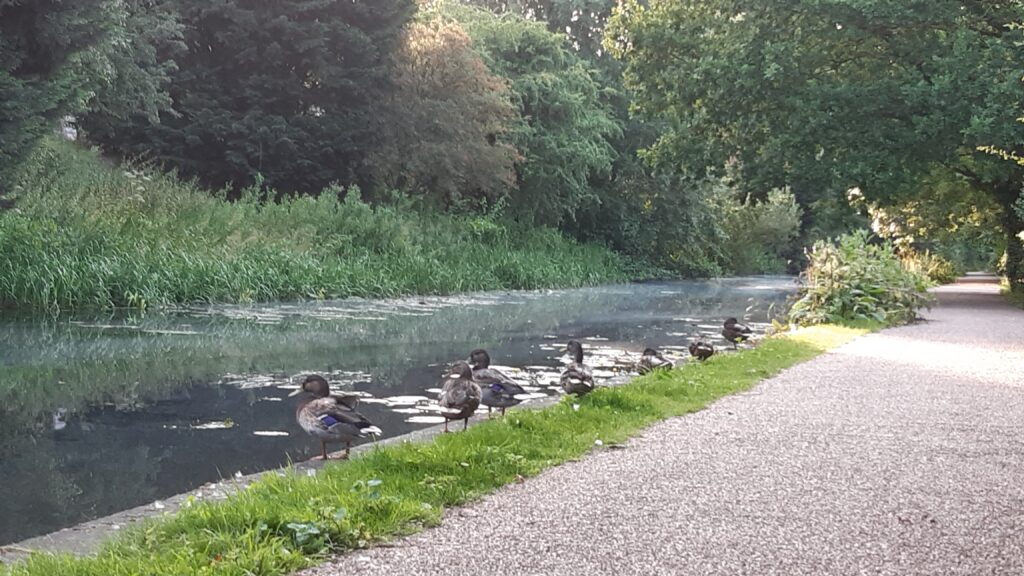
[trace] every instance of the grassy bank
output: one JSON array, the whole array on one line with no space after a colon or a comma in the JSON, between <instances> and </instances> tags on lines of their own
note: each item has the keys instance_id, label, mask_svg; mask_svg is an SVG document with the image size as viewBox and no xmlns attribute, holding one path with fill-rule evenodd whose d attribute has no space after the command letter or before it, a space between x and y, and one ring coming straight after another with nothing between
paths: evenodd
<instances>
[{"instance_id":1,"label":"grassy bank","mask_svg":"<svg viewBox=\"0 0 1024 576\"><path fill-rule=\"evenodd\" d=\"M0 570L2 576L84 576L214 574L280 575L314 563L328 554L362 546L439 522L443 508L473 500L507 483L585 454L600 440L606 445L622 441L658 420L699 410L718 398L747 389L760 380L867 331L821 325L790 336L765 340L757 349L717 356L705 364L688 364L671 372L645 376L621 387L601 389L581 400L577 411L567 401L540 411L517 410L502 420L484 422L463 433L448 435L426 444L404 444L373 450L349 462L328 467L315 477L295 474L269 475L250 488L224 502L196 504L171 517L128 530L107 545L95 558L41 555Z\"/></svg>"},{"instance_id":2,"label":"grassy bank","mask_svg":"<svg viewBox=\"0 0 1024 576\"><path fill-rule=\"evenodd\" d=\"M249 301L357 296L386 297L407 294L440 294L479 290L580 286L622 281L645 275L603 247L579 244L548 228L526 228L491 218L450 216L409 206L373 207L358 200L358 193L335 192L277 203L262 203L254 191L236 202L226 202L203 190L152 170L114 168L102 162L93 152L53 139L44 144L21 176L16 210L0 212L0 307L50 312L122 306L141 307L173 303Z\"/></svg>"}]
</instances>

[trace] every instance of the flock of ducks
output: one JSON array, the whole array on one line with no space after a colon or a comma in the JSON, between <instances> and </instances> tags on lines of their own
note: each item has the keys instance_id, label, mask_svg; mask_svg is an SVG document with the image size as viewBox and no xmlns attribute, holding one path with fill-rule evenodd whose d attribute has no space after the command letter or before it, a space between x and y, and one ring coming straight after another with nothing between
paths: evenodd
<instances>
[{"instance_id":1,"label":"flock of ducks","mask_svg":"<svg viewBox=\"0 0 1024 576\"><path fill-rule=\"evenodd\" d=\"M476 349L471 352L468 359L453 363L444 381L437 403L444 420L444 432L448 432L449 421L463 420L463 431L468 427L468 421L481 405L487 406L489 415L496 407L503 416L506 409L520 403L525 389L501 371L490 367L490 357L486 350ZM290 396L301 396L296 412L297 423L309 434L321 442L321 458L328 459L327 443L344 443L346 448L342 458L348 458L353 441L363 438L382 435L382 431L356 410L358 395L332 395L328 382L322 376L314 374L308 376ZM582 396L594 390L595 384L592 368L584 364L584 349L580 342L571 339L565 349L572 359L560 376L560 385L566 394ZM643 375L657 370L671 369L674 365L655 348L646 348L637 364L638 371ZM729 318L723 323L722 336L735 347L740 342L748 340L752 333L751 328L738 322L736 318ZM691 356L701 361L708 360L715 352L714 345L699 339L688 346Z\"/></svg>"}]
</instances>

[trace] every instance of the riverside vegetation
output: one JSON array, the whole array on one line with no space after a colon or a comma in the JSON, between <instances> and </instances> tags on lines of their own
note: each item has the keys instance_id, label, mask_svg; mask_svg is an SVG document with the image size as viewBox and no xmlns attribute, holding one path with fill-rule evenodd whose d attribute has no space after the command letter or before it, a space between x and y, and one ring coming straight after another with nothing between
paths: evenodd
<instances>
[{"instance_id":1,"label":"riverside vegetation","mask_svg":"<svg viewBox=\"0 0 1024 576\"><path fill-rule=\"evenodd\" d=\"M890 242L872 244L866 231L842 236L835 243L819 242L810 250L808 267L801 276L802 285L800 296L790 309L789 316L791 321L800 324L813 324L871 320L887 323L903 323L915 319L919 309L930 304L933 300L926 290L936 283L928 275L929 269L921 266L926 257L900 260ZM943 274L933 271L939 281L945 279Z\"/></svg>"},{"instance_id":2,"label":"riverside vegetation","mask_svg":"<svg viewBox=\"0 0 1024 576\"><path fill-rule=\"evenodd\" d=\"M653 268L633 265L604 247L577 243L551 228L520 225L484 215L453 215L405 204L371 206L361 200L358 189L331 188L321 195L268 202L259 188L248 189L233 203L169 175L143 167L113 168L102 163L94 153L65 142L47 140L33 158L22 179L32 183L19 198L18 209L0 213L0 307L56 312L62 309L153 305L187 302L230 302L292 298L383 297L409 293L436 294L480 290L578 286L621 281L652 275Z\"/></svg>"}]
</instances>

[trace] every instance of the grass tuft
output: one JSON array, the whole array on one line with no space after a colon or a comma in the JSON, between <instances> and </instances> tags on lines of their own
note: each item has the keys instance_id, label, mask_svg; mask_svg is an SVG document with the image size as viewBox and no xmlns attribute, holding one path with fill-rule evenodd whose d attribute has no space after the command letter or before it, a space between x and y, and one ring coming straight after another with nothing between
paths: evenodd
<instances>
[{"instance_id":1,"label":"grass tuft","mask_svg":"<svg viewBox=\"0 0 1024 576\"><path fill-rule=\"evenodd\" d=\"M720 397L750 388L759 381L866 332L866 328L819 326L765 340L755 349L719 355L702 364L690 363L671 371L651 374L615 388L602 388L580 400L576 411L568 399L544 410L514 410L501 420L484 422L464 432L442 436L429 443L408 443L374 449L347 462L329 465L314 477L294 473L270 474L224 502L194 504L176 514L131 528L108 543L95 557L40 554L0 570L2 576L103 576L204 574L209 575L281 575L316 563L331 554L369 545L439 523L442 509L472 501L506 484L588 453L600 439L605 445L623 441L658 420L699 410Z\"/></svg>"}]
</instances>

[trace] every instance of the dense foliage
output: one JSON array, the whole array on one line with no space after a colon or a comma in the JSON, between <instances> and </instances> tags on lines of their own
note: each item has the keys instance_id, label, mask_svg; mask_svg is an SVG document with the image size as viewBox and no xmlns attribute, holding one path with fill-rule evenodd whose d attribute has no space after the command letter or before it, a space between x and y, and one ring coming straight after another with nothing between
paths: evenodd
<instances>
[{"instance_id":1,"label":"dense foliage","mask_svg":"<svg viewBox=\"0 0 1024 576\"><path fill-rule=\"evenodd\" d=\"M177 22L172 14L164 12L161 21L142 24L146 17L144 4L156 11L162 10L160 2L139 0L40 0L36 1L0 0L0 202L11 188L15 170L30 154L42 136L54 130L58 118L94 107L121 114L128 105L152 115L168 103L161 89L166 80L163 64L150 53L140 54L139 50L148 50L151 41L172 39L177 32Z\"/></svg>"},{"instance_id":2,"label":"dense foliage","mask_svg":"<svg viewBox=\"0 0 1024 576\"><path fill-rule=\"evenodd\" d=\"M514 163L520 159L514 146L504 141L509 128L517 116L504 78L492 74L472 46L472 40L459 25L435 18L407 27L401 46L393 55L392 76L395 90L384 102L382 113L377 121L381 131L381 145L370 154L368 163L376 179L388 189L401 190L418 197L434 198L444 206L458 205L467 201L483 204L505 197L515 185Z\"/></svg>"},{"instance_id":3,"label":"dense foliage","mask_svg":"<svg viewBox=\"0 0 1024 576\"><path fill-rule=\"evenodd\" d=\"M954 282L966 271L954 262L942 256L927 251L921 252L912 251L902 256L901 261L905 269L927 278L937 284L946 284Z\"/></svg>"},{"instance_id":4,"label":"dense foliage","mask_svg":"<svg viewBox=\"0 0 1024 576\"><path fill-rule=\"evenodd\" d=\"M728 197L724 206L727 241L726 245L728 261L734 273L745 274L764 272L783 273L789 268L787 259L795 257L796 240L799 232L803 211L789 189L770 190L764 199L756 200L749 195L742 203Z\"/></svg>"},{"instance_id":5,"label":"dense foliage","mask_svg":"<svg viewBox=\"0 0 1024 576\"><path fill-rule=\"evenodd\" d=\"M509 80L514 104L521 120L512 128L510 138L524 158L517 172L517 190L510 199L511 208L522 218L545 224L556 225L573 216L582 204L594 199L589 185L592 179L608 176L615 153L609 139L621 130L599 97L601 88L590 65L571 50L564 37L549 31L541 24L510 13L497 17L485 11L462 7L444 12L460 21L476 41L491 69Z\"/></svg>"},{"instance_id":6,"label":"dense foliage","mask_svg":"<svg viewBox=\"0 0 1024 576\"><path fill-rule=\"evenodd\" d=\"M931 296L926 292L930 284L927 276L904 266L890 242L872 243L867 232L862 231L843 236L834 243L819 241L810 251L808 267L801 276L802 283L800 296L790 311L790 321L800 324L815 324L862 320L873 320L889 323L907 322L916 318L918 310L931 302Z\"/></svg>"},{"instance_id":7,"label":"dense foliage","mask_svg":"<svg viewBox=\"0 0 1024 576\"><path fill-rule=\"evenodd\" d=\"M0 306L49 311L82 307L139 306L187 302L221 302L353 296L380 297L411 293L447 293L477 290L574 286L627 280L643 273L636 268L627 273L622 260L605 248L574 243L550 228L524 226L480 216L453 216L407 206L370 206L359 199L358 190L331 189L320 195L267 204L260 189L247 189L239 200L231 203L169 176L145 169L114 169L102 165L94 155L59 141L42 147L21 179L27 190L15 211L0 212Z\"/></svg>"},{"instance_id":8,"label":"dense foliage","mask_svg":"<svg viewBox=\"0 0 1024 576\"><path fill-rule=\"evenodd\" d=\"M137 115L123 122L105 117L105 126L92 129L93 136L109 148L125 154L153 158L217 188L230 183L240 187L252 185L259 179L278 190L315 192L333 181L356 182L362 174L365 151L378 141L374 123L378 102L387 91L388 58L413 12L413 0L379 0L371 3L336 0L285 0L274 2L231 0L213 3L203 0L177 0L187 51L176 56L169 91L174 106L160 115L159 124Z\"/></svg>"},{"instance_id":9,"label":"dense foliage","mask_svg":"<svg viewBox=\"0 0 1024 576\"><path fill-rule=\"evenodd\" d=\"M763 0L687 2L654 0L624 3L611 23L606 42L627 63L626 82L635 92L635 105L644 118L663 122L667 128L644 154L653 165L669 170L679 169L698 175L734 167L752 193L762 193L775 187L789 186L803 207L858 187L869 199L891 203L919 190L920 180L939 168L989 195L1002 208L1005 239L1022 231L1021 221L1008 207L1019 195L1024 169L977 151L979 146L994 145L1015 149L1024 141L1024 127L1012 118L1022 94L1021 31L1006 24L1020 20L1024 12L1021 1L944 0L924 2L893 2L889 0ZM1019 278L1024 272L1013 267L1011 274Z\"/></svg>"}]
</instances>

